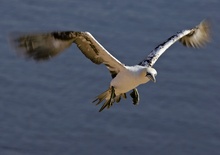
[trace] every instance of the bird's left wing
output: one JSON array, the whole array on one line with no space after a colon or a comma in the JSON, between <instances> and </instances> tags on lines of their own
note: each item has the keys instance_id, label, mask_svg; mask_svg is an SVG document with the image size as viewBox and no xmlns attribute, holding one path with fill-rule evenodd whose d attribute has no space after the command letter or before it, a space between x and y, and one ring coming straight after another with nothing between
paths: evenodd
<instances>
[{"instance_id":1,"label":"bird's left wing","mask_svg":"<svg viewBox=\"0 0 220 155\"><path fill-rule=\"evenodd\" d=\"M88 32L63 31L63 32L40 33L30 34L19 34L15 35L11 34L10 41L13 47L15 47L16 51L22 55L26 56L25 57L33 59L38 61L39 60L47 60L61 53L73 43L75 43L77 46L86 57L96 64L101 64L101 63L105 64L113 76L115 76L120 70L124 69L124 65L118 60L109 53L92 35Z\"/></svg>"},{"instance_id":2,"label":"bird's left wing","mask_svg":"<svg viewBox=\"0 0 220 155\"><path fill-rule=\"evenodd\" d=\"M171 36L168 40L161 44L156 47L147 57L147 58L140 62L138 65L145 66L153 66L161 55L173 44L177 41L179 40L182 44L188 47L198 48L203 46L209 41L210 37L210 25L208 21L207 20L203 20L199 25L192 29L187 30L183 30L179 32L175 35Z\"/></svg>"}]
</instances>

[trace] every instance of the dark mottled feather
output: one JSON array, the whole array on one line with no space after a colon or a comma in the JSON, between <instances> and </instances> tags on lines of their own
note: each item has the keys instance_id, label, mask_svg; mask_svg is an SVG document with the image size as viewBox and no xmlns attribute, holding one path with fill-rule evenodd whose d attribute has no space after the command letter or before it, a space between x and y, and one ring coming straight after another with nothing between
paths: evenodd
<instances>
[{"instance_id":1,"label":"dark mottled feather","mask_svg":"<svg viewBox=\"0 0 220 155\"><path fill-rule=\"evenodd\" d=\"M90 33L86 32L63 31L60 32L42 33L27 34L23 34L17 35L12 34L10 38L10 42L17 52L27 58L33 59L37 61L42 60L47 60L61 53L66 49L74 42L84 55L94 63L97 64L105 64L106 66L109 70L112 75L112 77L115 77L120 70L124 69L124 65L114 57L100 44L96 40Z\"/></svg>"},{"instance_id":2,"label":"dark mottled feather","mask_svg":"<svg viewBox=\"0 0 220 155\"><path fill-rule=\"evenodd\" d=\"M207 20L203 20L199 25L192 29L187 30L183 30L174 35L169 38L163 43L159 45L153 50L150 53L145 59L138 64L138 65L147 66L153 66L161 55L172 45L177 41L179 40L182 44L188 47L199 48L205 45L210 39L210 25L208 21Z\"/></svg>"}]
</instances>

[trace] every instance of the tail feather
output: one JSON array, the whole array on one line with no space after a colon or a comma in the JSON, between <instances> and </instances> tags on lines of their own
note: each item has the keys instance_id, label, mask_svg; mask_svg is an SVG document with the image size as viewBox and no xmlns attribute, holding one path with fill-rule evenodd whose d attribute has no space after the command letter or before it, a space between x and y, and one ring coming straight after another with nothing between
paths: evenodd
<instances>
[{"instance_id":1,"label":"tail feather","mask_svg":"<svg viewBox=\"0 0 220 155\"><path fill-rule=\"evenodd\" d=\"M100 104L101 103L105 100L104 104L102 106L99 111L100 112L106 108L107 107L108 109L112 106L114 102L118 102L116 103L120 102L121 98L121 97L126 98L126 94L124 93L123 93L119 95L115 96L115 92L113 87L110 87L109 89L97 96L95 100L94 99L93 103L97 102L96 105Z\"/></svg>"},{"instance_id":2,"label":"tail feather","mask_svg":"<svg viewBox=\"0 0 220 155\"><path fill-rule=\"evenodd\" d=\"M113 104L110 100L110 99L106 101L100 109L99 112L100 112L106 108L107 106L108 110Z\"/></svg>"},{"instance_id":3,"label":"tail feather","mask_svg":"<svg viewBox=\"0 0 220 155\"><path fill-rule=\"evenodd\" d=\"M108 98L110 98L110 89L107 90L96 97L96 98L93 102L93 103L97 101L99 101L95 104L98 105L99 104L104 100Z\"/></svg>"}]
</instances>

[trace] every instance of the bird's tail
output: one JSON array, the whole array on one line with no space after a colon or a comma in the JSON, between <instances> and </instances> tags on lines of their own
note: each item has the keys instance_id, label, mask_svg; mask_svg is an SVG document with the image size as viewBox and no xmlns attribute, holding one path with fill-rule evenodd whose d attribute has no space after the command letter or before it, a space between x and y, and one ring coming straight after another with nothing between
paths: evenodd
<instances>
[{"instance_id":1,"label":"bird's tail","mask_svg":"<svg viewBox=\"0 0 220 155\"><path fill-rule=\"evenodd\" d=\"M114 102L118 102L117 103L121 100L121 96L125 98L126 98L126 94L124 93L121 94L116 96L115 93L114 87L110 87L109 89L97 96L95 100L94 99L93 103L96 102L97 102L96 105L97 105L104 101L105 100L104 104L102 106L99 111L100 112L107 107L108 108L110 108L113 104Z\"/></svg>"}]
</instances>

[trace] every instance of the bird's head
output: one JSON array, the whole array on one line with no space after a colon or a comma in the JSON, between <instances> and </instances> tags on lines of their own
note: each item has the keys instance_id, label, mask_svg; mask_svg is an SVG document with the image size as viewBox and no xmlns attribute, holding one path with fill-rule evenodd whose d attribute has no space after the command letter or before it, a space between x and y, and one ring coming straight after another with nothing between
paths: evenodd
<instances>
[{"instance_id":1,"label":"bird's head","mask_svg":"<svg viewBox=\"0 0 220 155\"><path fill-rule=\"evenodd\" d=\"M153 81L154 82L156 82L156 78L155 78L157 74L157 72L154 68L150 67L147 67L146 70L146 77Z\"/></svg>"}]
</instances>

